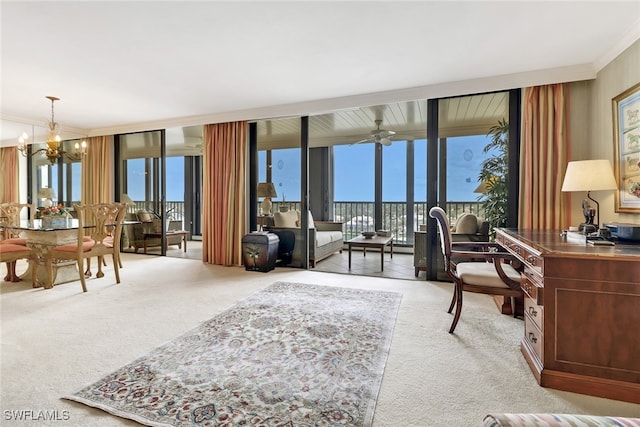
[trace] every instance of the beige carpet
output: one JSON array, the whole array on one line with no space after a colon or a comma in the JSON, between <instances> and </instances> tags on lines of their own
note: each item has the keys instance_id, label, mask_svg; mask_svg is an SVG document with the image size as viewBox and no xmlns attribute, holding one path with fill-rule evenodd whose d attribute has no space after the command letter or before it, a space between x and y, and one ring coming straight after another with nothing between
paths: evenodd
<instances>
[{"instance_id":1,"label":"beige carpet","mask_svg":"<svg viewBox=\"0 0 640 427\"><path fill-rule=\"evenodd\" d=\"M538 387L518 349L523 327L522 321L498 313L491 299L482 295L466 295L464 312L454 335L446 333L452 317L446 313L451 293L449 284L362 277L279 268L269 273L245 272L242 268L210 266L199 261L134 255L123 255L122 284L116 286L112 270L108 266L105 278L88 280L89 293L83 294L79 282L60 285L51 290L33 289L26 283L2 283L0 301L1 339L1 374L0 378L2 426L120 426L137 424L61 398L191 329L245 297L277 280L402 292L403 296L372 426L478 426L487 412L566 412L640 417L640 406ZM27 418L57 418L52 420L15 421L16 416Z\"/></svg>"}]
</instances>

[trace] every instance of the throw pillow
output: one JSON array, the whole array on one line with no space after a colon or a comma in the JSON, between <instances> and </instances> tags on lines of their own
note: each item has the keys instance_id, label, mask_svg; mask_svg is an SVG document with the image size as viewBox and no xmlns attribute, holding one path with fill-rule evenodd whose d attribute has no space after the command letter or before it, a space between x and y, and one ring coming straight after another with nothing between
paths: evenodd
<instances>
[{"instance_id":1,"label":"throw pillow","mask_svg":"<svg viewBox=\"0 0 640 427\"><path fill-rule=\"evenodd\" d=\"M315 227L314 220L311 211L309 211L308 214L308 225L309 229L314 229ZM299 223L301 222L300 211L296 211L297 213L297 225L299 228L301 224Z\"/></svg>"},{"instance_id":2,"label":"throw pillow","mask_svg":"<svg viewBox=\"0 0 640 427\"><path fill-rule=\"evenodd\" d=\"M144 222L151 222L153 218L152 217L150 213L145 210L139 210L137 213L137 217L139 221Z\"/></svg>"},{"instance_id":3,"label":"throw pillow","mask_svg":"<svg viewBox=\"0 0 640 427\"><path fill-rule=\"evenodd\" d=\"M294 228L298 228L297 221L297 215L296 211L289 211L285 212L274 212L274 223L275 227Z\"/></svg>"},{"instance_id":4,"label":"throw pillow","mask_svg":"<svg viewBox=\"0 0 640 427\"><path fill-rule=\"evenodd\" d=\"M478 226L478 222L477 217L473 214L463 214L457 219L455 227L455 232L459 234L473 234L477 233Z\"/></svg>"}]
</instances>

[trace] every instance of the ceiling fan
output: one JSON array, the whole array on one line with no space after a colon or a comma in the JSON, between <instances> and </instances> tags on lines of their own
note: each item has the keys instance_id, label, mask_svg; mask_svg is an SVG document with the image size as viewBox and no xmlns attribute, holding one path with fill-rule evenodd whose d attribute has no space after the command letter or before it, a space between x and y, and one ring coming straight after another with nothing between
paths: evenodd
<instances>
[{"instance_id":1,"label":"ceiling fan","mask_svg":"<svg viewBox=\"0 0 640 427\"><path fill-rule=\"evenodd\" d=\"M371 130L369 137L356 142L354 144L369 142L379 143L383 145L387 146L391 145L392 139L396 134L396 131L381 129L380 126L383 120L379 119L375 120L376 129Z\"/></svg>"}]
</instances>

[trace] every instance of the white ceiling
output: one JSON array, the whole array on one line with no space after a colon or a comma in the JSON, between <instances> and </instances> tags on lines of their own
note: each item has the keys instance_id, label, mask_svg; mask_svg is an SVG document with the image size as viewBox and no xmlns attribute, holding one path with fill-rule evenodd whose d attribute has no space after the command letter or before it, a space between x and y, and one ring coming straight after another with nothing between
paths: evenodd
<instances>
[{"instance_id":1,"label":"white ceiling","mask_svg":"<svg viewBox=\"0 0 640 427\"><path fill-rule=\"evenodd\" d=\"M214 1L34 2L0 2L1 34L1 145L13 144L23 130L38 134L50 117L49 94L61 98L56 104L55 116L67 138L245 119L255 119L319 113L365 106L589 78L640 37L640 1L413 1L409 2L355 1L220 2Z\"/></svg>"}]
</instances>

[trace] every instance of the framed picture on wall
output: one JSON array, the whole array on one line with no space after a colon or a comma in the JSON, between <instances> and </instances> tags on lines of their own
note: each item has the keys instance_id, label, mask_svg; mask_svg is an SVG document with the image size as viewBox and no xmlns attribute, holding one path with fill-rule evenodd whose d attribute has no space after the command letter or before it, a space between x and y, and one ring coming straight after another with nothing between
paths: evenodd
<instances>
[{"instance_id":1,"label":"framed picture on wall","mask_svg":"<svg viewBox=\"0 0 640 427\"><path fill-rule=\"evenodd\" d=\"M613 98L613 118L614 140L614 166L618 187L615 199L615 211L626 213L640 213L640 83L639 83Z\"/></svg>"}]
</instances>

